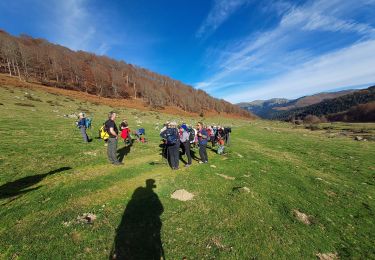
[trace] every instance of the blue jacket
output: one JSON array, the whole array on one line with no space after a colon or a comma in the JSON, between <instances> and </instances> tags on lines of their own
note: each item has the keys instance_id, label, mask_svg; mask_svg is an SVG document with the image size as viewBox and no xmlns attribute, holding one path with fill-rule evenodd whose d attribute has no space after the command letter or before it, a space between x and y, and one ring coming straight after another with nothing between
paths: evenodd
<instances>
[{"instance_id":1,"label":"blue jacket","mask_svg":"<svg viewBox=\"0 0 375 260\"><path fill-rule=\"evenodd\" d=\"M77 125L79 128L84 127L86 127L86 120L87 119L83 118L79 120Z\"/></svg>"},{"instance_id":2,"label":"blue jacket","mask_svg":"<svg viewBox=\"0 0 375 260\"><path fill-rule=\"evenodd\" d=\"M207 129L203 129L200 131L197 132L202 134L202 138L201 136L198 136L198 138L199 144L206 145L208 141L208 134L206 130Z\"/></svg>"}]
</instances>

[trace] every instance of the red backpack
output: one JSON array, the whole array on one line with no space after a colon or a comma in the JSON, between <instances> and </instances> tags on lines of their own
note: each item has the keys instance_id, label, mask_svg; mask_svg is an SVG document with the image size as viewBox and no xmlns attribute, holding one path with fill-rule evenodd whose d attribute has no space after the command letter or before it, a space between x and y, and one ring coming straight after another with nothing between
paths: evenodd
<instances>
[{"instance_id":1,"label":"red backpack","mask_svg":"<svg viewBox=\"0 0 375 260\"><path fill-rule=\"evenodd\" d=\"M130 130L129 128L124 128L121 132L121 136L123 139L127 139L129 134Z\"/></svg>"}]
</instances>

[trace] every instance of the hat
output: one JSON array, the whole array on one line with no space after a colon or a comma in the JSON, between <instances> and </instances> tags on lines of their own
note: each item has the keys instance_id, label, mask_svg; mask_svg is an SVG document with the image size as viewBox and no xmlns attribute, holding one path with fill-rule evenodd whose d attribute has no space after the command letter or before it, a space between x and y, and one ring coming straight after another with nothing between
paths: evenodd
<instances>
[{"instance_id":1,"label":"hat","mask_svg":"<svg viewBox=\"0 0 375 260\"><path fill-rule=\"evenodd\" d=\"M188 131L188 126L187 128L186 124L182 124L184 125L180 125L182 126L180 127L184 129L184 131Z\"/></svg>"}]
</instances>

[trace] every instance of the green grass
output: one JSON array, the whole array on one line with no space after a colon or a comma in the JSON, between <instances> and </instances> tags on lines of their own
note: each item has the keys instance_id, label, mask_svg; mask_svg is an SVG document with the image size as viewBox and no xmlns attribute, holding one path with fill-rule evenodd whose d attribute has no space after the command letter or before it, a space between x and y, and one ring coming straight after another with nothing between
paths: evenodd
<instances>
[{"instance_id":1,"label":"green grass","mask_svg":"<svg viewBox=\"0 0 375 260\"><path fill-rule=\"evenodd\" d=\"M324 131L311 131L304 129L295 129L287 123L260 121L246 121L217 118L204 119L208 123L213 122L233 126L232 143L224 157L209 151L209 165L199 165L195 162L191 168L172 172L164 163L160 155L157 124L169 119L184 119L154 112L143 112L132 109L112 108L33 90L1 86L0 91L0 128L1 139L0 154L0 259L108 259L115 244L125 247L125 243L145 249L149 248L149 237L158 232L159 199L163 209L161 216L161 237L166 259L231 259L315 259L317 253L336 252L341 258L375 259L375 207L374 170L375 146L373 142L357 142L345 136L328 138ZM106 158L106 150L101 140L94 139L90 144L83 144L78 130L74 125L75 120L62 115L80 111L84 107L94 119L90 137L95 137L108 112L113 109L118 110L120 118L126 117L134 130L138 124L146 128L149 144L136 143L125 158L125 165L118 167L109 165ZM175 200L169 197L177 189L185 189L195 195L193 200L185 202ZM77 217L90 211L98 216L92 225L76 222ZM297 220L292 211L296 209L311 216L312 224L306 225ZM148 189L141 189L147 179L155 179L157 199ZM235 187L248 187L250 192L241 192ZM234 177L234 180L225 179L215 173ZM194 122L199 119L187 118L187 122Z\"/></svg>"}]
</instances>

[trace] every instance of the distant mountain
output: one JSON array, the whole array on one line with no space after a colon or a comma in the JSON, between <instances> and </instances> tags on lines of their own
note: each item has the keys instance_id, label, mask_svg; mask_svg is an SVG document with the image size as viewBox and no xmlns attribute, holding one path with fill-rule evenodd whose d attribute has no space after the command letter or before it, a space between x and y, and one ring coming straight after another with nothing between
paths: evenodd
<instances>
[{"instance_id":1,"label":"distant mountain","mask_svg":"<svg viewBox=\"0 0 375 260\"><path fill-rule=\"evenodd\" d=\"M257 100L250 102L245 102L237 104L239 106L257 115L262 118L269 119L275 117L275 115L280 113L280 111L286 111L294 109L308 106L319 103L325 100L331 99L346 95L354 92L356 90L343 90L345 91L331 92L325 92L299 98L298 99L290 100L283 98L275 98L267 100Z\"/></svg>"},{"instance_id":2,"label":"distant mountain","mask_svg":"<svg viewBox=\"0 0 375 260\"><path fill-rule=\"evenodd\" d=\"M262 118L268 118L272 115L274 111L277 111L277 108L282 106L290 102L288 99L280 98L272 98L274 99L266 100L258 100L250 102L245 102L237 104L239 106L244 109L245 109Z\"/></svg>"},{"instance_id":3,"label":"distant mountain","mask_svg":"<svg viewBox=\"0 0 375 260\"><path fill-rule=\"evenodd\" d=\"M283 120L302 119L309 115L313 115L319 117L324 117L332 121L343 121L366 122L371 122L374 120L375 106L375 85L366 89L358 90L345 95L330 99L325 99L319 103L302 107L298 107L284 111L277 111L272 115L271 119Z\"/></svg>"}]
</instances>

